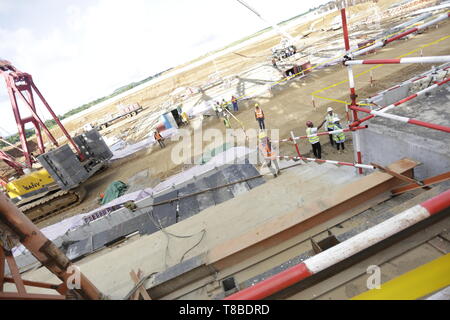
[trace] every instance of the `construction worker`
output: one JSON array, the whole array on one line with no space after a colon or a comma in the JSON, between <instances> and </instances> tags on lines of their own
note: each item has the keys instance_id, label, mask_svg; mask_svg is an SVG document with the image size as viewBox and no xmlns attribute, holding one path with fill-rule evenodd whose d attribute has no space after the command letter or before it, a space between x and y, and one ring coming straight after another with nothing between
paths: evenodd
<instances>
[{"instance_id":1,"label":"construction worker","mask_svg":"<svg viewBox=\"0 0 450 320\"><path fill-rule=\"evenodd\" d=\"M229 114L224 114L224 121L223 119L225 127L230 129L232 128L231 125L230 118Z\"/></svg>"},{"instance_id":2,"label":"construction worker","mask_svg":"<svg viewBox=\"0 0 450 320\"><path fill-rule=\"evenodd\" d=\"M237 98L234 96L232 96L231 100L233 107L233 111L236 112L239 110L238 105Z\"/></svg>"},{"instance_id":3,"label":"construction worker","mask_svg":"<svg viewBox=\"0 0 450 320\"><path fill-rule=\"evenodd\" d=\"M309 142L311 143L314 155L317 159L321 159L321 147L320 140L319 136L315 136L311 137L308 137ZM325 119L318 127L314 127L313 122L311 121L307 121L306 124L307 128L305 133L309 136L317 133L319 129L323 126L326 121Z\"/></svg>"},{"instance_id":4,"label":"construction worker","mask_svg":"<svg viewBox=\"0 0 450 320\"><path fill-rule=\"evenodd\" d=\"M345 150L345 146L344 143L346 138L344 132L339 132L341 133L336 133L332 135L334 140L336 144L337 149L340 154ZM335 118L333 123L334 123L333 131L340 130L342 129L342 127L338 118ZM342 152L340 150L341 147L342 151Z\"/></svg>"},{"instance_id":5,"label":"construction worker","mask_svg":"<svg viewBox=\"0 0 450 320\"><path fill-rule=\"evenodd\" d=\"M255 106L255 119L258 121L260 129L263 130L265 130L265 124L264 122L265 118L263 110L260 108L258 103L256 103Z\"/></svg>"},{"instance_id":6,"label":"construction worker","mask_svg":"<svg viewBox=\"0 0 450 320\"><path fill-rule=\"evenodd\" d=\"M334 113L332 108L330 107L328 107L327 112L325 119L327 123L327 125L326 126L328 131L333 131L334 125L334 119L339 119L338 115ZM329 135L330 142L331 146L334 146L334 140L332 135Z\"/></svg>"},{"instance_id":7,"label":"construction worker","mask_svg":"<svg viewBox=\"0 0 450 320\"><path fill-rule=\"evenodd\" d=\"M258 135L259 141L259 150L267 165L269 169L274 176L276 178L280 173L280 171L276 154L272 147L272 146L271 142L265 131L263 131ZM272 166L272 162L273 164L275 166Z\"/></svg>"},{"instance_id":8,"label":"construction worker","mask_svg":"<svg viewBox=\"0 0 450 320\"><path fill-rule=\"evenodd\" d=\"M219 107L220 107L219 102L214 102L212 106L212 108L216 115L218 119L220 118Z\"/></svg>"},{"instance_id":9,"label":"construction worker","mask_svg":"<svg viewBox=\"0 0 450 320\"><path fill-rule=\"evenodd\" d=\"M189 117L186 112L182 112L181 116L183 121L185 124L189 124Z\"/></svg>"},{"instance_id":10,"label":"construction worker","mask_svg":"<svg viewBox=\"0 0 450 320\"><path fill-rule=\"evenodd\" d=\"M154 133L154 137L155 139L159 144L161 148L161 149L165 148L165 144L164 143L163 138L157 129Z\"/></svg>"},{"instance_id":11,"label":"construction worker","mask_svg":"<svg viewBox=\"0 0 450 320\"><path fill-rule=\"evenodd\" d=\"M228 102L223 98L222 101L221 105L224 110L226 108L229 112L230 110L230 106Z\"/></svg>"}]
</instances>

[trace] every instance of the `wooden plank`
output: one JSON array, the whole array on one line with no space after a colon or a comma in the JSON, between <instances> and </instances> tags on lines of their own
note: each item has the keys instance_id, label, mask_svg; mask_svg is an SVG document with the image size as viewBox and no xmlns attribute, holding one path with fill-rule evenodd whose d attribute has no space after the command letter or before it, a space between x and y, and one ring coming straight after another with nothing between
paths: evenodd
<instances>
[{"instance_id":1,"label":"wooden plank","mask_svg":"<svg viewBox=\"0 0 450 320\"><path fill-rule=\"evenodd\" d=\"M0 292L3 292L4 277L5 265L5 256L3 246L2 248L0 244Z\"/></svg>"},{"instance_id":2,"label":"wooden plank","mask_svg":"<svg viewBox=\"0 0 450 320\"><path fill-rule=\"evenodd\" d=\"M141 285L135 293L132 298L132 300L138 300L139 296L139 293L143 298L145 300L152 300L148 293L142 285ZM140 270L138 270L138 274L135 273L133 269L130 273L130 275L135 285L138 284L141 279L142 275L142 271Z\"/></svg>"},{"instance_id":3,"label":"wooden plank","mask_svg":"<svg viewBox=\"0 0 450 320\"><path fill-rule=\"evenodd\" d=\"M419 186L416 184L411 184L404 186L399 187L394 189L391 191L393 195L398 195L402 193L424 187L428 187L434 184L438 183L443 182L450 179L450 172L447 172L442 174L429 178L423 180L423 186Z\"/></svg>"},{"instance_id":4,"label":"wooden plank","mask_svg":"<svg viewBox=\"0 0 450 320\"><path fill-rule=\"evenodd\" d=\"M382 166L375 163L372 163L370 164L383 172L387 173L403 181L411 183L418 186L422 186L424 185L423 182L413 179L398 173Z\"/></svg>"},{"instance_id":5,"label":"wooden plank","mask_svg":"<svg viewBox=\"0 0 450 320\"><path fill-rule=\"evenodd\" d=\"M7 264L8 262L9 269L19 294L26 294L26 290L18 268L14 258L11 252L5 252Z\"/></svg>"},{"instance_id":6,"label":"wooden plank","mask_svg":"<svg viewBox=\"0 0 450 320\"><path fill-rule=\"evenodd\" d=\"M0 300L53 300L65 300L66 298L65 296L59 295L39 294L35 294L23 293L25 294L6 292L0 292Z\"/></svg>"}]
</instances>

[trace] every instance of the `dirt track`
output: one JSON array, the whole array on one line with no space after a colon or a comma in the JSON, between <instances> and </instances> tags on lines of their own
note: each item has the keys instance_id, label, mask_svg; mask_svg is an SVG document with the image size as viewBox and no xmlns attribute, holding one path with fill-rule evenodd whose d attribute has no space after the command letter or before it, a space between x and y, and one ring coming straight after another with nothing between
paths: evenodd
<instances>
[{"instance_id":1,"label":"dirt track","mask_svg":"<svg viewBox=\"0 0 450 320\"><path fill-rule=\"evenodd\" d=\"M280 137L288 137L291 130L298 135L305 135L305 122L310 119L316 124L323 120L328 106L332 106L345 119L345 105L316 99L317 110L312 106L311 93L347 78L346 68L338 65L332 67L315 71L302 80L294 79L275 88L270 98L261 98L240 102L240 110L236 115L246 128L257 128L252 107L255 101L259 102L266 115L266 127L273 129L280 129ZM89 193L87 199L79 207L66 212L59 216L45 221L41 226L48 225L77 213L85 212L97 206L96 198L112 181L119 180L126 182L131 177L144 170L149 170L149 180L142 186L151 186L163 179L183 169L169 160L175 142L168 142L168 148L161 150L155 146L137 153L128 158L113 163L110 169L91 180L86 186ZM166 96L177 87L199 84L206 79L214 70L214 66L210 63L173 79L169 79L130 97L128 102L138 102L149 108L139 117L147 117L151 112L153 107L163 102ZM387 65L373 71L375 81L372 87L369 82L369 73L356 78L356 89L360 100L374 94L431 67L430 65ZM217 66L224 74L232 74L256 64L265 63L269 48L279 42L278 37L274 37L238 52L247 56L254 56L258 58L250 59L231 53L215 61ZM424 44L429 43L450 34L450 23L444 22L437 29L433 28L406 41L394 42L374 55L366 56L370 58L391 58L400 56ZM351 143L347 143L347 152L339 155L328 143L328 137L322 137L321 141L324 148L323 158L337 160L354 162ZM324 91L319 95L348 101L348 83ZM423 55L443 55L448 53L450 38L437 45L429 46L423 50ZM210 118L204 122L203 129L214 128L224 131L224 124L215 118ZM119 125L109 133L115 135L126 131L127 127L132 126L135 120L128 122L125 126ZM281 145L282 155L295 155L295 149L290 145ZM311 155L310 146L304 139L299 147L302 154ZM355 75L368 69L366 66L355 66L354 71ZM68 126L71 131L80 126L80 122L76 121ZM101 110L88 116L93 119L106 110ZM301 32L305 26L296 28L296 32ZM238 127L237 121L232 120L233 126ZM419 56L419 52L411 56Z\"/></svg>"}]
</instances>

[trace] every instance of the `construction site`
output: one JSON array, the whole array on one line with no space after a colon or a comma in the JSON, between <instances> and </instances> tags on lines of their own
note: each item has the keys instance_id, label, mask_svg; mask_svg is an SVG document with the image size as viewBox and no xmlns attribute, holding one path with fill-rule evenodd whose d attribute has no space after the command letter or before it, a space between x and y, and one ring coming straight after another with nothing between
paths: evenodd
<instances>
[{"instance_id":1,"label":"construction site","mask_svg":"<svg viewBox=\"0 0 450 320\"><path fill-rule=\"evenodd\" d=\"M1 148L0 237L0 299L55 300L450 300L450 2L434 0L337 0L280 25L268 23L269 30L164 72L158 77L60 121L39 82L39 75L31 75L6 57L0 58L0 74L4 77L12 109L17 125L20 141ZM267 22L256 9L238 0L252 14ZM55 123L51 128L44 123L43 112ZM34 136L26 138L26 128L34 128Z\"/></svg>"}]
</instances>

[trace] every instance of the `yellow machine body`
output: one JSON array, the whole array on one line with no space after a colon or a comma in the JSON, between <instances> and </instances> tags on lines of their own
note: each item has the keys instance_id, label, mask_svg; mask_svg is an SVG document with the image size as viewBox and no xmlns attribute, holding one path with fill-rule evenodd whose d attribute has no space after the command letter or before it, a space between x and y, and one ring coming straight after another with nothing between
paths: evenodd
<instances>
[{"instance_id":1,"label":"yellow machine body","mask_svg":"<svg viewBox=\"0 0 450 320\"><path fill-rule=\"evenodd\" d=\"M47 170L41 169L40 170L32 172L10 182L5 186L5 188L10 198L12 199L23 196L31 192L36 192L50 184L56 183Z\"/></svg>"}]
</instances>

